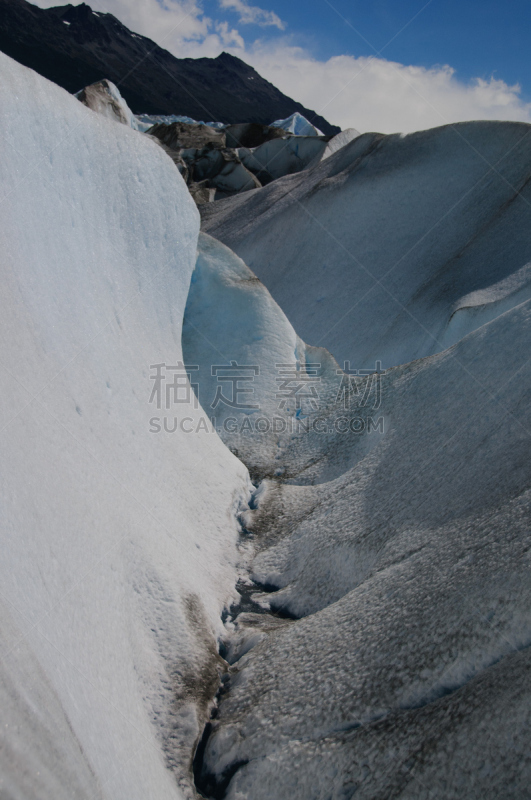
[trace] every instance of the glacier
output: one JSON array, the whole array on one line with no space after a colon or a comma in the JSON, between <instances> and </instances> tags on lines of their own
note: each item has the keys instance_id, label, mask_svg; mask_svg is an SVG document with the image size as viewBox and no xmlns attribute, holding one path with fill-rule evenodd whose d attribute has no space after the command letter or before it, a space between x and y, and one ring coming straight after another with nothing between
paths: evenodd
<instances>
[{"instance_id":1,"label":"glacier","mask_svg":"<svg viewBox=\"0 0 531 800\"><path fill-rule=\"evenodd\" d=\"M531 766L526 754L531 717L528 683L531 638L529 537L531 464L528 456L531 419L529 411L531 300L517 294L526 281L526 271L487 292L491 302L512 295L514 303L443 352L384 371L380 413L384 422L383 433L346 434L333 425L338 405L334 388L337 372L320 350L303 345L270 295L240 259L211 238L203 240L185 315L183 348L200 363L212 363L211 346L245 364L261 363L260 380L253 383L265 417L272 417L275 398L271 380L277 362L298 353L302 361L322 359L321 407L312 415L325 421L325 426L298 437L259 433L250 426L226 426L221 435L261 482L252 508L244 516L251 539L250 576L254 584L255 612L247 608L228 622L225 640L230 664L205 746L199 784L208 796L258 800L269 798L432 797L525 798ZM219 316L230 313L233 325L223 333ZM237 420L249 412L229 410Z\"/></svg>"},{"instance_id":2,"label":"glacier","mask_svg":"<svg viewBox=\"0 0 531 800\"><path fill-rule=\"evenodd\" d=\"M1 768L3 796L14 798L168 798L193 797L188 761L210 711L211 685L217 686L220 666L217 641L222 629L221 612L233 596L239 558L236 511L250 494L247 471L214 434L158 436L150 434L150 365L181 360L181 321L194 264L199 220L197 210L171 160L151 140L88 109L64 91L1 54L1 127L6 157L1 159L2 270L2 556L1 565L2 684ZM186 415L197 419L201 412L191 403Z\"/></svg>"},{"instance_id":3,"label":"glacier","mask_svg":"<svg viewBox=\"0 0 531 800\"><path fill-rule=\"evenodd\" d=\"M531 504L530 419L531 263L528 124L466 122L401 137L344 131L331 139L275 139L241 154L250 158L264 147L266 165L277 155L287 169L297 146L305 164L253 191L203 205L201 220L171 151L104 114L95 114L68 94L2 55L1 128L10 154L0 160L2 179L2 522L0 695L4 712L0 753L2 792L9 798L220 798L231 800L477 799L526 798L529 782L531 617L529 527ZM178 388L162 381L164 371L184 377ZM239 380L243 403L223 395Z\"/></svg>"},{"instance_id":4,"label":"glacier","mask_svg":"<svg viewBox=\"0 0 531 800\"><path fill-rule=\"evenodd\" d=\"M139 128L143 133L155 124L171 124L174 122L183 122L191 124L201 124L220 129L228 126L226 123L216 122L204 122L193 119L187 116L177 115L167 115L139 114L135 117ZM314 126L299 112L295 112L290 116L283 120L277 120L269 124L270 125L284 130L295 135L312 136L321 136L325 135L319 129Z\"/></svg>"},{"instance_id":5,"label":"glacier","mask_svg":"<svg viewBox=\"0 0 531 800\"><path fill-rule=\"evenodd\" d=\"M301 337L313 345L327 347L341 364L348 360L358 368L369 367L379 360L385 368L439 352L455 342L452 319L472 292L483 291L524 267L531 259L531 244L527 233L530 192L528 165L531 157L530 127L525 123L467 122L402 136L367 133L356 137L327 158L294 175L283 177L248 198L237 196L203 209L203 230L232 248L267 286ZM478 316L460 313L459 336L474 329Z\"/></svg>"}]
</instances>

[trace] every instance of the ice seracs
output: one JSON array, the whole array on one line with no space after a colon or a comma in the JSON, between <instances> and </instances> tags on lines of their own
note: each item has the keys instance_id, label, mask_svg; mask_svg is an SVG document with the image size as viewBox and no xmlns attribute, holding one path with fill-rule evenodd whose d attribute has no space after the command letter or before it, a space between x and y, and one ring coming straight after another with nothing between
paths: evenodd
<instances>
[{"instance_id":1,"label":"ice seracs","mask_svg":"<svg viewBox=\"0 0 531 800\"><path fill-rule=\"evenodd\" d=\"M278 178L304 169L322 159L350 140L348 135L337 142L327 144L328 138L318 134L299 114L287 120L289 131L277 124L266 126L255 123L231 124L198 122L187 116L133 115L116 86L108 80L103 80L84 89L76 94L77 98L94 111L121 122L154 138L172 159L189 186L192 196L198 205L258 188ZM301 131L306 129L306 134L293 134L295 123Z\"/></svg>"},{"instance_id":2,"label":"ice seracs","mask_svg":"<svg viewBox=\"0 0 531 800\"><path fill-rule=\"evenodd\" d=\"M325 135L319 129L314 126L299 112L296 112L289 117L283 120L277 120L269 124L272 127L279 128L294 135L315 136L321 136ZM171 124L175 122L183 122L191 124L202 124L217 128L227 127L227 123L217 122L204 122L193 119L191 117L179 115L164 115L140 114L136 117L140 130L144 131L155 124ZM245 124L254 124L252 123L242 123Z\"/></svg>"},{"instance_id":3,"label":"ice seracs","mask_svg":"<svg viewBox=\"0 0 531 800\"><path fill-rule=\"evenodd\" d=\"M272 126L281 128L296 135L316 136L323 135L321 131L310 123L300 112L294 112L292 115L285 119L281 120L277 120L271 123Z\"/></svg>"},{"instance_id":4,"label":"ice seracs","mask_svg":"<svg viewBox=\"0 0 531 800\"><path fill-rule=\"evenodd\" d=\"M316 137L303 135L290 137L273 139L253 149L239 148L237 153L245 167L254 173L260 181L262 185L266 185L277 178L303 170L316 159L322 157L327 146L326 140Z\"/></svg>"},{"instance_id":5,"label":"ice seracs","mask_svg":"<svg viewBox=\"0 0 531 800\"><path fill-rule=\"evenodd\" d=\"M160 142L177 165L186 164L186 174L181 170L197 203L201 204L258 188L284 175L300 171L323 156L327 145L328 137L294 136L278 128L249 123L231 125L218 129L200 123L175 121L170 124L158 123L145 132Z\"/></svg>"}]
</instances>

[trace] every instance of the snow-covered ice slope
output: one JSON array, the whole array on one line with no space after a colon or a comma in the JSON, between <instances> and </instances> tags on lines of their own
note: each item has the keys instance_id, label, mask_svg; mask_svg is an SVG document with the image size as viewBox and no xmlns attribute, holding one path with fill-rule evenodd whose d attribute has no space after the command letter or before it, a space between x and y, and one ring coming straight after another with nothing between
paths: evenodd
<instances>
[{"instance_id":1,"label":"snow-covered ice slope","mask_svg":"<svg viewBox=\"0 0 531 800\"><path fill-rule=\"evenodd\" d=\"M290 486L273 479L262 484L258 508L246 518L256 549L252 577L267 589L256 599L299 618L269 625L248 614L236 621L236 633L244 644L238 660L238 644L230 655L234 662L206 750L205 767L222 784L224 774L231 777L227 797L231 800L327 800L393 798L489 799L526 797L531 776L528 742L531 731L531 596L530 571L531 465L530 461L531 301L526 301L480 327L445 352L390 370L385 376L381 412L385 417L386 432L377 445L339 478L316 486Z\"/></svg>"},{"instance_id":2,"label":"snow-covered ice slope","mask_svg":"<svg viewBox=\"0 0 531 800\"><path fill-rule=\"evenodd\" d=\"M406 135L362 134L311 169L278 180L250 196L229 198L204 209L203 229L232 248L267 286L299 334L308 344L327 347L341 364L347 359L356 367L372 367L378 358L385 368L441 351L497 311L489 299L490 288L504 282L531 262L531 138L527 124L503 122L469 122ZM465 299L481 292L485 313L464 312Z\"/></svg>"},{"instance_id":3,"label":"snow-covered ice slope","mask_svg":"<svg viewBox=\"0 0 531 800\"><path fill-rule=\"evenodd\" d=\"M248 493L247 472L214 433L150 433L150 419L161 412L150 401L152 364L176 365L181 356L181 322L194 263L199 222L197 211L174 164L152 141L89 110L63 90L0 54L2 289L0 335L1 534L0 587L1 663L0 794L9 798L143 800L191 796L188 764L218 682L220 613L233 594L237 562L235 510ZM192 429L203 412L192 404L176 409Z\"/></svg>"}]
</instances>

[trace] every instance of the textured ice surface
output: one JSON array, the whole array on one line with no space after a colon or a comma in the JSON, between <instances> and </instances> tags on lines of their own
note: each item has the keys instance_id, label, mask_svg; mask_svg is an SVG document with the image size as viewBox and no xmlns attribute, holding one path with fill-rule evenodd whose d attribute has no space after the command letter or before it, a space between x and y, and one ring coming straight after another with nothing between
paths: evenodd
<instances>
[{"instance_id":1,"label":"textured ice surface","mask_svg":"<svg viewBox=\"0 0 531 800\"><path fill-rule=\"evenodd\" d=\"M194 263L199 222L197 210L177 169L154 142L89 110L64 91L0 53L2 150L0 211L2 235L1 406L2 557L0 567L1 680L1 794L15 798L175 798L191 795L188 768L195 741L201 733L218 680L217 644L223 607L233 595L237 563L235 509L248 492L246 471L215 434L150 433L150 417L164 414L148 402L152 388L150 364L177 364L181 356L181 322ZM178 410L195 421L202 412L190 405Z\"/></svg>"},{"instance_id":2,"label":"textured ice surface","mask_svg":"<svg viewBox=\"0 0 531 800\"><path fill-rule=\"evenodd\" d=\"M337 437L336 426L345 416L342 390L345 378L337 363L324 348L309 347L298 337L291 324L265 287L239 258L223 244L205 234L200 234L198 257L187 301L183 327L183 349L186 363L200 367L193 377L199 388L199 399L210 416L214 417L221 436L246 464L256 478L280 476L283 480L307 483L321 482L341 474L379 441L380 431L373 431L368 438L351 432ZM213 367L230 366L231 362L248 367L247 371L234 370L232 374L244 376L248 392L234 397L242 408L216 401L219 374L231 374ZM356 412L360 419L369 415L376 398L376 387L367 385L374 377L357 378L360 400L368 387L370 404ZM289 387L299 385L302 379L305 398L298 394L290 396ZM282 390L282 376L288 376L288 390ZM233 400L233 394L227 386L223 396ZM298 363L298 374L291 376ZM316 398L310 397L312 387Z\"/></svg>"},{"instance_id":3,"label":"textured ice surface","mask_svg":"<svg viewBox=\"0 0 531 800\"><path fill-rule=\"evenodd\" d=\"M528 125L522 123L470 122L402 136L366 133L358 137L313 168L278 180L248 198L234 197L204 209L204 230L230 246L261 279L287 315L299 335L309 344L327 347L341 364L348 359L355 368L370 367L380 358L384 368L437 352L456 340L449 329L454 312L471 293L482 292L522 269L531 260L530 211L531 139ZM459 338L476 327L486 318L467 313L459 324Z\"/></svg>"},{"instance_id":4,"label":"textured ice surface","mask_svg":"<svg viewBox=\"0 0 531 800\"><path fill-rule=\"evenodd\" d=\"M268 588L261 601L301 619L250 639L232 669L206 751L206 767L220 779L225 771L237 767L229 786L228 798L299 798L390 797L524 797L531 770L525 743L531 728L530 666L531 610L529 542L531 465L528 457L531 420L528 403L530 379L531 311L529 300L468 335L450 350L387 372L383 404L387 434L356 465L334 480L314 486L285 485L270 479L262 488L258 509L247 516L246 525L255 535L254 579Z\"/></svg>"},{"instance_id":5,"label":"textured ice surface","mask_svg":"<svg viewBox=\"0 0 531 800\"><path fill-rule=\"evenodd\" d=\"M207 211L208 226L239 252L198 231L198 215L175 166L152 141L89 111L56 87L2 56L2 128L7 156L1 160L3 259L1 350L2 515L0 704L2 789L12 798L193 798L189 763L226 663L218 656L217 639L223 637L230 666L203 759L203 775L227 787L230 800L312 800L527 797L529 782L531 595L529 578L531 311L527 125L475 123L405 136L359 135L310 169ZM345 377L329 352L303 343L324 339L327 325L334 353L357 367L384 360L380 404L355 408L353 415L382 417L383 432L342 433L335 424L346 414L337 392ZM182 327L185 362L193 366L203 408L182 401L170 411L149 402L154 365L179 363ZM232 364L258 365L251 398L260 408L211 405L220 385L212 368ZM278 364L297 364L297 380L308 378L314 362L320 363L318 409L299 409L290 398L279 408ZM262 481L251 499L246 471L207 425L194 434L165 432L161 417L187 418L187 431L215 412L224 440ZM246 584L242 614L220 621L245 561L256 588ZM257 416L289 422L322 419L308 434L252 428ZM237 548L236 513L246 527ZM239 254L265 279L263 286Z\"/></svg>"},{"instance_id":6,"label":"textured ice surface","mask_svg":"<svg viewBox=\"0 0 531 800\"><path fill-rule=\"evenodd\" d=\"M279 470L261 483L255 509L244 516L254 547L252 573L260 605L297 619L275 624L275 617L240 616L229 630L231 669L205 751L204 769L221 784L230 777L227 796L230 800L383 798L523 798L531 776L531 761L526 751L531 725L529 682L531 632L529 535L531 515L530 410L531 302L529 288L530 207L526 201L528 164L521 150L527 127L472 124L484 152L514 146L506 172L523 192L502 203L507 183L494 174L489 188L485 180L463 219L453 218L423 252L423 264L405 258L401 274L411 310L423 292L438 299L425 308L424 327L404 338L381 335L389 361L406 359L428 339L427 329L442 330L435 353L385 371L379 413L384 419L384 436L309 435L283 449L282 436L277 439ZM358 165L357 179L367 198L405 169L399 158L378 170L363 164L361 136L309 173L282 179L243 202L231 200L205 216L215 223L207 226L250 255L299 291L299 312L320 277L307 239L318 255L328 244L322 220L330 227L341 217L343 235L364 236L355 214L362 206L346 200L356 197L348 160ZM295 333L277 306L241 260L208 239L211 265L199 259L185 317L197 320L197 331L229 350L246 346L245 355L271 367ZM405 175L395 197L406 247L413 227L422 240L417 191L421 172L413 170L409 192ZM222 433L254 470L259 452L266 463L273 453L269 433L244 445L238 433ZM382 308L368 295L357 307L365 325L391 331L392 304ZM390 226L398 237L397 220L379 217L384 234L373 237L371 254L375 261L386 258ZM469 172L452 176L464 193L476 192L475 158L461 153ZM434 172L433 140L450 134L442 130L417 135L416 142ZM333 378L325 375L322 413L327 423L334 420ZM336 293L356 291L346 268L329 283ZM257 397L271 413L275 401L265 379L256 385ZM233 320L232 339L220 335L225 313ZM435 267L462 242L460 256ZM427 174L423 197L435 204ZM407 139L383 139L382 150ZM316 210L308 223L300 203ZM422 218L426 237L431 232L429 216ZM305 251L300 262L294 244ZM442 179L438 189L447 204Z\"/></svg>"}]
</instances>

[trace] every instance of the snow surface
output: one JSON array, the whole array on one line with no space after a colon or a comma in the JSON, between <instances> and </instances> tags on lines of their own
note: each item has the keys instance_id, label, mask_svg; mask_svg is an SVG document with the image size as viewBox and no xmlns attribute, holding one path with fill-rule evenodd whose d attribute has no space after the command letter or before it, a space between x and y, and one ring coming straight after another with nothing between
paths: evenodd
<instances>
[{"instance_id":1,"label":"snow surface","mask_svg":"<svg viewBox=\"0 0 531 800\"><path fill-rule=\"evenodd\" d=\"M301 337L310 344L327 347L341 364L348 359L355 368L372 367L378 359L385 368L438 352L456 340L452 330L460 317L458 338L484 322L484 315L455 313L471 293L485 291L522 269L531 260L529 164L531 160L531 128L524 123L470 122L402 136L398 135L363 134L317 165L295 175L286 176L245 198L229 198L204 209L203 229L232 248L264 282Z\"/></svg>"},{"instance_id":2,"label":"snow surface","mask_svg":"<svg viewBox=\"0 0 531 800\"><path fill-rule=\"evenodd\" d=\"M3 157L0 161L3 271L1 332L2 538L0 621L2 631L0 793L11 798L100 798L136 800L191 797L189 766L196 738L201 734L222 665L216 650L222 609L233 598L238 563L236 511L249 495L247 471L214 433L150 434L150 418L161 413L150 403L150 365L181 360L181 322L194 263L199 222L197 210L176 167L152 141L89 110L63 90L0 53ZM189 404L177 410L195 424L203 412Z\"/></svg>"},{"instance_id":3,"label":"snow surface","mask_svg":"<svg viewBox=\"0 0 531 800\"><path fill-rule=\"evenodd\" d=\"M278 127L296 135L313 136L322 136L323 134L319 129L314 126L302 115L298 112L294 112L292 115L285 119L281 120L277 120L271 123L271 127Z\"/></svg>"}]
</instances>

